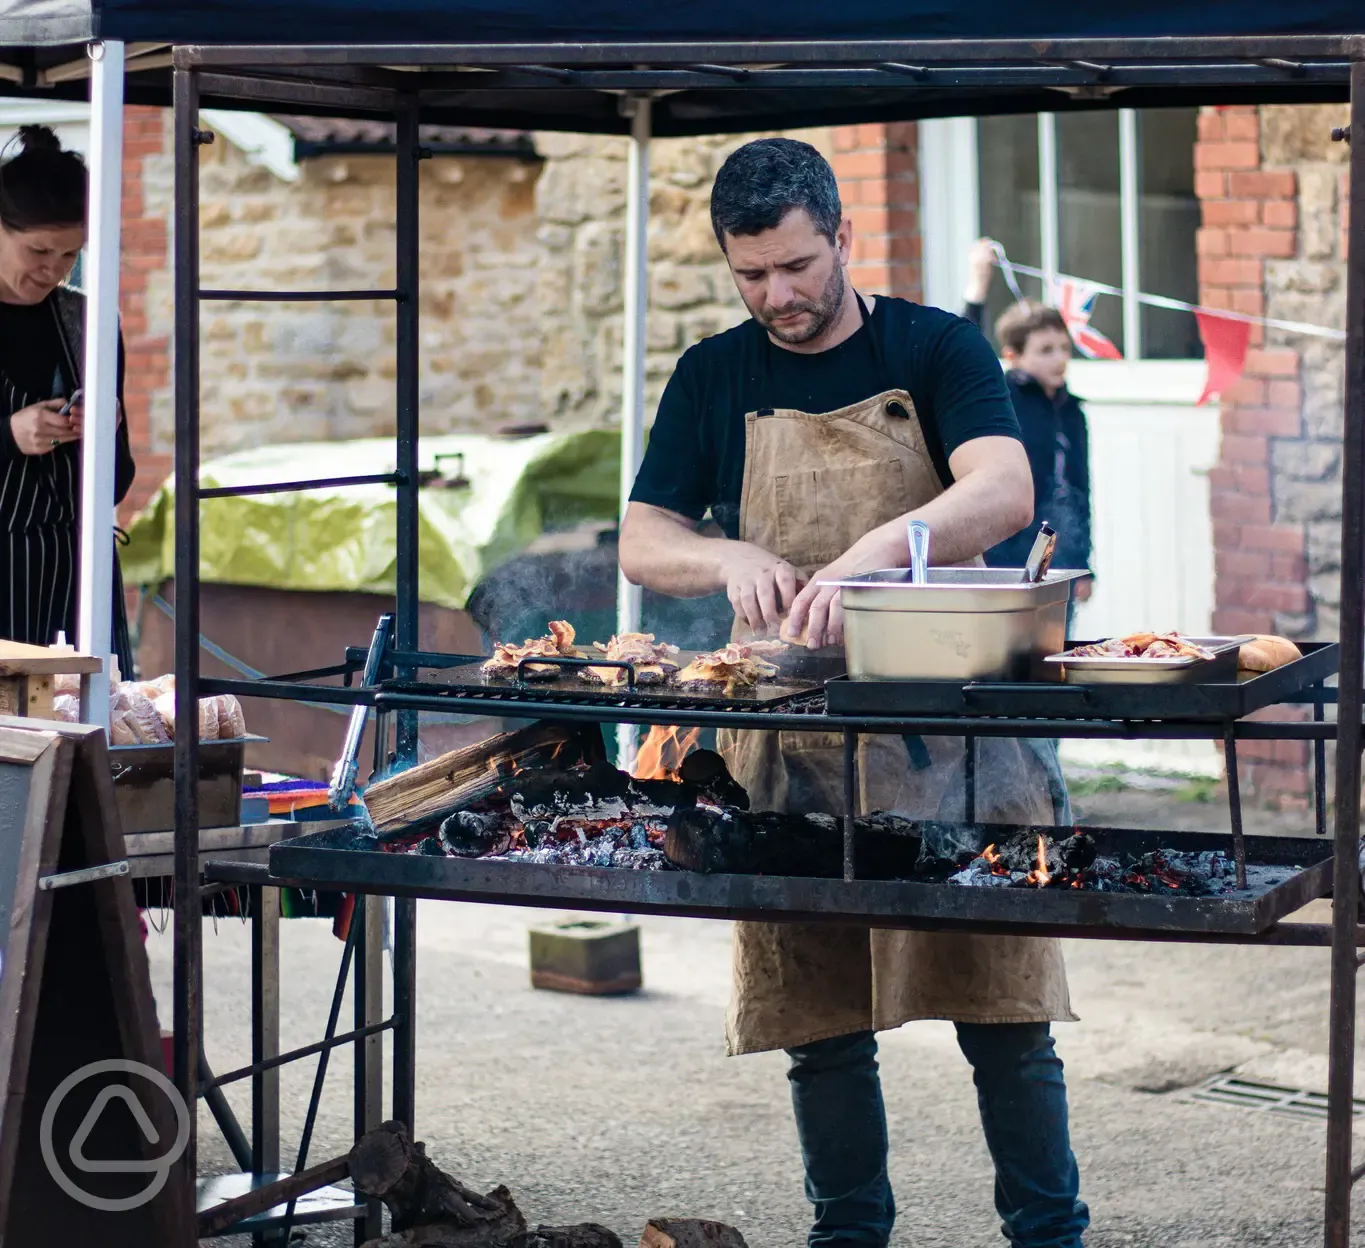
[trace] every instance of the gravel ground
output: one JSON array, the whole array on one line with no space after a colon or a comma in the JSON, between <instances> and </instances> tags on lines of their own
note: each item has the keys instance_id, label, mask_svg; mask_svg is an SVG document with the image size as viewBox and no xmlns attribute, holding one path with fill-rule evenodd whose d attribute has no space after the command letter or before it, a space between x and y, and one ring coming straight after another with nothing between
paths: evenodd
<instances>
[{"instance_id":1,"label":"gravel ground","mask_svg":"<svg viewBox=\"0 0 1365 1248\"><path fill-rule=\"evenodd\" d=\"M593 999L531 990L526 969L526 929L546 912L425 902L419 907L418 1133L439 1165L472 1185L508 1184L532 1222L601 1221L633 1248L646 1218L665 1214L719 1218L741 1227L752 1248L794 1248L803 1243L808 1218L781 1054L725 1058L721 1026L728 987L729 929L725 923L674 919L642 920L645 991L626 998ZM1306 1248L1321 1242L1323 1123L1195 1101L1190 1089L1225 1070L1290 1088L1326 1089L1327 952L1323 950L1068 942L1073 1002L1083 1021L1056 1027L1070 1082L1074 1141L1093 1218L1089 1248ZM983 1248L1002 1243L991 1203L991 1172L978 1127L969 1071L946 1024L923 1023L883 1036L882 1065L892 1137L891 1169L900 1215L893 1243L902 1248ZM220 921L205 937L206 1021L210 1062L219 1071L247 1060L248 932L240 923ZM289 921L283 928L284 1045L307 1044L321 1033L340 948L324 921ZM1076 802L1092 822L1221 828L1217 802L1180 802L1168 791L1115 793L1106 786ZM313 1160L342 1153L349 1146L349 1060L335 1063L324 1100ZM285 1072L283 1113L286 1167L302 1122L314 1065L309 1062ZM207 1113L201 1113L201 1170L231 1170L230 1159ZM149 944L158 998L169 999L170 941L154 934ZM350 1245L351 1227L308 1228L307 1246ZM240 1117L247 1119L244 1089L233 1089ZM1279 822L1310 831L1301 815Z\"/></svg>"}]
</instances>

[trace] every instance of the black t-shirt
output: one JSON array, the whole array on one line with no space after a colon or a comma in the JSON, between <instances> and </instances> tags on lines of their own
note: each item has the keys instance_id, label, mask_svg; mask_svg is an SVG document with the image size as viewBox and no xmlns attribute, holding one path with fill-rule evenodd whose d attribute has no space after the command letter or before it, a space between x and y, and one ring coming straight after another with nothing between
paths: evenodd
<instances>
[{"instance_id":1,"label":"black t-shirt","mask_svg":"<svg viewBox=\"0 0 1365 1248\"><path fill-rule=\"evenodd\" d=\"M807 355L776 346L753 319L693 346L683 355L664 392L631 498L700 521L709 510L728 538L737 537L745 454L745 414L768 407L823 413L857 403L891 388L910 393L935 467L945 486L953 482L947 457L963 443L982 436L1021 436L1001 367L979 330L958 316L900 299L877 297L868 321L854 335L827 351Z\"/></svg>"}]
</instances>

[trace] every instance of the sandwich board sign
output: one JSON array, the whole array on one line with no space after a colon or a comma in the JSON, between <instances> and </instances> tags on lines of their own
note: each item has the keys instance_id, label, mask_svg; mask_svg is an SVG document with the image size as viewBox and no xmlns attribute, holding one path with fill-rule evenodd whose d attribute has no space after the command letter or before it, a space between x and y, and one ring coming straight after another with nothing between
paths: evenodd
<instances>
[{"instance_id":1,"label":"sandwich board sign","mask_svg":"<svg viewBox=\"0 0 1365 1248\"><path fill-rule=\"evenodd\" d=\"M104 1248L194 1245L191 1177L184 1174L181 1157L190 1129L189 1113L163 1071L149 976L130 880L118 872L123 853L105 736L101 729L29 719L0 718L0 1248L49 1248L57 1244L97 1244Z\"/></svg>"}]
</instances>

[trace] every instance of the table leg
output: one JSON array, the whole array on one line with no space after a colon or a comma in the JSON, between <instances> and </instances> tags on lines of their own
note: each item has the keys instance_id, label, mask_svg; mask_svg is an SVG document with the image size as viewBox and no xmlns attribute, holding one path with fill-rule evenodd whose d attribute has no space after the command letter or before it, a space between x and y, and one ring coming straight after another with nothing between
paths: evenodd
<instances>
[{"instance_id":1,"label":"table leg","mask_svg":"<svg viewBox=\"0 0 1365 1248\"><path fill-rule=\"evenodd\" d=\"M275 888L252 886L250 892L252 944L251 955L251 1028L252 1062L257 1063L276 1057L280 1051L279 968L279 927L281 907L281 892ZM279 1073L277 1069L256 1072L252 1077L252 1167L256 1174L279 1172L280 1162Z\"/></svg>"},{"instance_id":2,"label":"table leg","mask_svg":"<svg viewBox=\"0 0 1365 1248\"><path fill-rule=\"evenodd\" d=\"M357 897L353 921L363 924L357 943L354 971L354 1022L357 1030L383 1021L383 936L385 898L381 896ZM383 1033L367 1037L355 1046L354 1104L356 1140L383 1122ZM355 1222L355 1244L360 1245L382 1235L382 1203L377 1200L366 1201L366 1213Z\"/></svg>"}]
</instances>

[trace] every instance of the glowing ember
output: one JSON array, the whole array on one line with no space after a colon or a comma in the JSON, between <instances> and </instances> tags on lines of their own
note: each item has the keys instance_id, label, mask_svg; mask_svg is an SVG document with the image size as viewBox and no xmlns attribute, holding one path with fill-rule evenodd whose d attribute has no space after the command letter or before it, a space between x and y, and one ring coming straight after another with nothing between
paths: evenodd
<instances>
[{"instance_id":1,"label":"glowing ember","mask_svg":"<svg viewBox=\"0 0 1365 1248\"><path fill-rule=\"evenodd\" d=\"M697 745L701 731L698 727L683 731L675 727L657 725L651 728L638 753L633 775L637 779L676 779L683 760Z\"/></svg>"}]
</instances>

